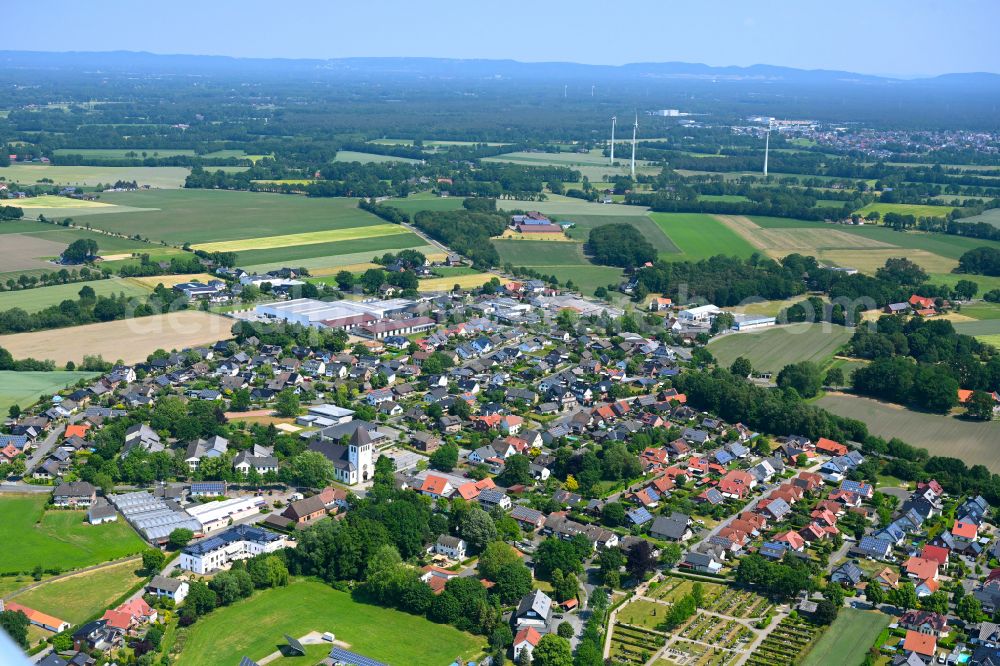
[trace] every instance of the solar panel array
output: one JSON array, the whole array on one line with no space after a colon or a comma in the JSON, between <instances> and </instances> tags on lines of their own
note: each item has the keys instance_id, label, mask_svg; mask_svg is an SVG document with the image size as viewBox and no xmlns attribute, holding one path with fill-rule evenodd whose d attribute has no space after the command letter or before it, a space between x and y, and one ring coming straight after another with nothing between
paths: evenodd
<instances>
[{"instance_id":1,"label":"solar panel array","mask_svg":"<svg viewBox=\"0 0 1000 666\"><path fill-rule=\"evenodd\" d=\"M330 650L329 657L333 660L334 664L342 664L345 666L387 666L387 664L350 651L336 646Z\"/></svg>"}]
</instances>

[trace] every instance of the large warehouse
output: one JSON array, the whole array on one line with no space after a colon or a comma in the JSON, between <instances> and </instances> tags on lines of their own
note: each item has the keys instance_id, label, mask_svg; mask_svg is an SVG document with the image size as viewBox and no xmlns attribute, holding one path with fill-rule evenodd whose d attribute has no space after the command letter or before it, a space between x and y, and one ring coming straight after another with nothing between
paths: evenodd
<instances>
[{"instance_id":1,"label":"large warehouse","mask_svg":"<svg viewBox=\"0 0 1000 666\"><path fill-rule=\"evenodd\" d=\"M258 316L271 319L277 319L308 326L318 327L325 326L350 330L361 325L368 324L405 312L415 305L413 301L404 299L376 300L361 302L343 300L339 301L326 302L314 299L301 298L292 300L261 304L254 309Z\"/></svg>"}]
</instances>

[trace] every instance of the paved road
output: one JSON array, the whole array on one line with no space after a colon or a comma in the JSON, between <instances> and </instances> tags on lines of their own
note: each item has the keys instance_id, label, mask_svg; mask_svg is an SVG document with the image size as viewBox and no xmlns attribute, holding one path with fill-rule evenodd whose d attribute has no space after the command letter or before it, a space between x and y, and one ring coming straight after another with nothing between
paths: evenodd
<instances>
[{"instance_id":1,"label":"paved road","mask_svg":"<svg viewBox=\"0 0 1000 666\"><path fill-rule=\"evenodd\" d=\"M52 492L53 486L46 486L29 484L21 482L0 482L0 493L31 493L48 494Z\"/></svg>"},{"instance_id":2,"label":"paved road","mask_svg":"<svg viewBox=\"0 0 1000 666\"><path fill-rule=\"evenodd\" d=\"M34 470L48 455L55 446L65 429L66 425L59 425L51 430L42 442L32 453L28 458L26 462L26 476L31 474ZM70 419L71 423L76 421Z\"/></svg>"}]
</instances>

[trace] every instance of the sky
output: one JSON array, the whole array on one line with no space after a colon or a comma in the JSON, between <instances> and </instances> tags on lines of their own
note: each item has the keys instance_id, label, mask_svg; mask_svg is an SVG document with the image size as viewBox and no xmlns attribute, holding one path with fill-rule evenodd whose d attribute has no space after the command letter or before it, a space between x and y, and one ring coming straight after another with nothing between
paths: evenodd
<instances>
[{"instance_id":1,"label":"sky","mask_svg":"<svg viewBox=\"0 0 1000 666\"><path fill-rule=\"evenodd\" d=\"M695 62L718 66L764 64L910 77L974 71L1000 72L1000 49L995 46L995 30L1000 18L1000 2L993 0L635 0L617 3L600 0L367 0L363 1L187 0L35 0L6 3L2 11L6 28L0 50L95 51L121 50L248 57L318 58L399 56L555 61L616 65L632 62ZM16 27L44 25L44 30Z\"/></svg>"}]
</instances>

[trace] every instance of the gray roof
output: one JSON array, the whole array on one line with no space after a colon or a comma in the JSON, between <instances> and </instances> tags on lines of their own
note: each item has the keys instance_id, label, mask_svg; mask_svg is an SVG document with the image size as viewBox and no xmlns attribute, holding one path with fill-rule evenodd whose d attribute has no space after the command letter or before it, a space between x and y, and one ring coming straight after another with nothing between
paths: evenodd
<instances>
[{"instance_id":1,"label":"gray roof","mask_svg":"<svg viewBox=\"0 0 1000 666\"><path fill-rule=\"evenodd\" d=\"M661 535L671 539L680 540L687 531L689 518L686 514L674 513L669 516L665 516L661 515L656 517L650 528L650 533L654 535Z\"/></svg>"},{"instance_id":2,"label":"gray roof","mask_svg":"<svg viewBox=\"0 0 1000 666\"><path fill-rule=\"evenodd\" d=\"M155 575L146 586L146 588L165 590L172 592L176 592L184 581L180 580L180 579L167 577L160 575Z\"/></svg>"},{"instance_id":3,"label":"gray roof","mask_svg":"<svg viewBox=\"0 0 1000 666\"><path fill-rule=\"evenodd\" d=\"M516 615L520 616L533 610L539 617L548 620L551 611L552 601L550 597L540 590L536 590L521 599L517 609Z\"/></svg>"}]
</instances>

